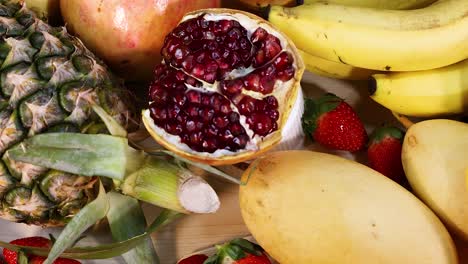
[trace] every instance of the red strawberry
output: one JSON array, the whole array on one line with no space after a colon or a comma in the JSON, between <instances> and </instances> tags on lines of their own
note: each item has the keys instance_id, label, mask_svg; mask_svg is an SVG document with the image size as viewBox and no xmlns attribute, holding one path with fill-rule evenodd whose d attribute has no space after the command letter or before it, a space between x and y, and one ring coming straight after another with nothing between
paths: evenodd
<instances>
[{"instance_id":1,"label":"red strawberry","mask_svg":"<svg viewBox=\"0 0 468 264\"><path fill-rule=\"evenodd\" d=\"M405 177L401 159L402 143L404 137L404 133L396 127L380 127L373 132L371 136L367 153L369 165L370 167L397 182L401 184Z\"/></svg>"},{"instance_id":2,"label":"red strawberry","mask_svg":"<svg viewBox=\"0 0 468 264\"><path fill-rule=\"evenodd\" d=\"M345 150L353 152L361 150L365 147L368 137L362 122L351 106L342 99L332 94L326 94L315 101L309 99L305 99L305 111L302 118L303 128L306 134L310 135L318 143L326 147L337 150Z\"/></svg>"},{"instance_id":3,"label":"red strawberry","mask_svg":"<svg viewBox=\"0 0 468 264\"><path fill-rule=\"evenodd\" d=\"M178 262L178 264L203 264L206 259L208 259L208 256L201 254L196 254L198 255L193 255Z\"/></svg>"},{"instance_id":4,"label":"red strawberry","mask_svg":"<svg viewBox=\"0 0 468 264\"><path fill-rule=\"evenodd\" d=\"M226 263L226 260L234 260L234 264L271 264L270 260L266 255L262 248L258 245L251 242L245 239L237 238L223 245L217 246L217 253L206 260L203 264L219 264Z\"/></svg>"},{"instance_id":5,"label":"red strawberry","mask_svg":"<svg viewBox=\"0 0 468 264\"><path fill-rule=\"evenodd\" d=\"M270 260L269 259L265 254L261 254L260 256L249 254L244 258L236 261L235 263L238 264L271 264Z\"/></svg>"},{"instance_id":6,"label":"red strawberry","mask_svg":"<svg viewBox=\"0 0 468 264\"><path fill-rule=\"evenodd\" d=\"M40 237L29 237L27 238L23 238L11 241L10 243L16 245L37 247L46 248L50 246L50 240L46 238ZM17 262L17 252L4 248L3 251L3 255L7 263L8 264L16 264Z\"/></svg>"},{"instance_id":7,"label":"red strawberry","mask_svg":"<svg viewBox=\"0 0 468 264\"><path fill-rule=\"evenodd\" d=\"M28 238L23 238L11 241L10 243L15 245L24 246L38 247L43 248L49 248L52 244L50 240L46 238L42 237L26 237ZM17 264L17 252L7 249L3 249L3 255L7 264ZM45 261L45 257L31 255L28 256L30 264L41 264ZM56 264L80 264L79 261L67 259L60 258L53 262Z\"/></svg>"}]
</instances>

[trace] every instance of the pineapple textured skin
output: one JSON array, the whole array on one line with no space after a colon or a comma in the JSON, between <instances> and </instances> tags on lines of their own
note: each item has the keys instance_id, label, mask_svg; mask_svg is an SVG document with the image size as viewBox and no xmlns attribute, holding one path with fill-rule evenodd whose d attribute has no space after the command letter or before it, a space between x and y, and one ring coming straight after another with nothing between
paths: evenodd
<instances>
[{"instance_id":1,"label":"pineapple textured skin","mask_svg":"<svg viewBox=\"0 0 468 264\"><path fill-rule=\"evenodd\" d=\"M14 1L0 0L0 181L0 218L22 223L46 226L62 226L85 205L95 197L96 178L74 175L33 165L10 159L6 153L8 149L21 143L25 138L41 133L73 132L88 133L107 133L106 127L92 109L91 105L96 104L100 106L123 126L127 127L132 119L128 101L128 95L121 82L111 74L105 64L98 59L76 38L67 33L65 28L51 26L36 17L32 11Z\"/></svg>"}]
</instances>

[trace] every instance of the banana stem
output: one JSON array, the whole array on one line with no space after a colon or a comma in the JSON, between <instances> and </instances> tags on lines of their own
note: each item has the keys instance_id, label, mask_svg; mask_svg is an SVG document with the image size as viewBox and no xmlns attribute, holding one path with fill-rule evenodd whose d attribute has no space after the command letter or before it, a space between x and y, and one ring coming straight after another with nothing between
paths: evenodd
<instances>
[{"instance_id":1,"label":"banana stem","mask_svg":"<svg viewBox=\"0 0 468 264\"><path fill-rule=\"evenodd\" d=\"M393 116L407 129L409 129L414 123L405 116L400 114L393 111L392 112Z\"/></svg>"}]
</instances>

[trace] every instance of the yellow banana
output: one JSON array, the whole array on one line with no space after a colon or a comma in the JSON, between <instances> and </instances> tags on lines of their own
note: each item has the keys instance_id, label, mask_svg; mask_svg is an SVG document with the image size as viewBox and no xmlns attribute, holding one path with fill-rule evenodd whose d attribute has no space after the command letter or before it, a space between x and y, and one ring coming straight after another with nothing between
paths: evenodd
<instances>
[{"instance_id":1,"label":"yellow banana","mask_svg":"<svg viewBox=\"0 0 468 264\"><path fill-rule=\"evenodd\" d=\"M442 68L432 70L412 72L405 72L373 75L369 85L369 89L372 99L389 109L400 114L417 117L431 117L443 115L462 113L468 110L468 60Z\"/></svg>"},{"instance_id":2,"label":"yellow banana","mask_svg":"<svg viewBox=\"0 0 468 264\"><path fill-rule=\"evenodd\" d=\"M312 4L290 8L273 6L269 13L269 20L292 39L297 47L313 55L336 62L340 62L362 68L390 71L404 71L427 70L446 66L468 58L468 0L441 0L425 8L413 10L383 10L370 8L346 6L319 2Z\"/></svg>"},{"instance_id":3,"label":"yellow banana","mask_svg":"<svg viewBox=\"0 0 468 264\"><path fill-rule=\"evenodd\" d=\"M303 59L307 70L318 75L334 78L340 79L353 80L368 80L372 74L376 74L377 71L359 68L355 67L345 64L337 62L330 61L316 56L311 55L305 52L300 50L299 52Z\"/></svg>"},{"instance_id":4,"label":"yellow banana","mask_svg":"<svg viewBox=\"0 0 468 264\"><path fill-rule=\"evenodd\" d=\"M381 9L400 10L415 9L425 7L437 1L435 0L326 0L326 2L330 3L350 6L354 6L376 8ZM304 0L304 4L310 4L318 2L323 2L323 0Z\"/></svg>"}]
</instances>

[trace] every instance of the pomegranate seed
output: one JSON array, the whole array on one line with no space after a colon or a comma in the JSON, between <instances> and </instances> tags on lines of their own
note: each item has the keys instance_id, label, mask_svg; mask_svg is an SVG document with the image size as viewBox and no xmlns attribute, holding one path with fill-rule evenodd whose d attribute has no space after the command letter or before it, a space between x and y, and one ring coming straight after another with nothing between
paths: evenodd
<instances>
[{"instance_id":1,"label":"pomegranate seed","mask_svg":"<svg viewBox=\"0 0 468 264\"><path fill-rule=\"evenodd\" d=\"M271 108L276 108L278 107L278 103L277 99L273 96L268 96L264 99L266 102L270 107Z\"/></svg>"},{"instance_id":2,"label":"pomegranate seed","mask_svg":"<svg viewBox=\"0 0 468 264\"><path fill-rule=\"evenodd\" d=\"M223 103L224 99L221 95L217 94L213 94L211 97L210 103L214 110L216 111L220 111L221 105Z\"/></svg>"},{"instance_id":3,"label":"pomegranate seed","mask_svg":"<svg viewBox=\"0 0 468 264\"><path fill-rule=\"evenodd\" d=\"M287 66L288 65L292 64L292 58L290 54L286 52L282 52L278 57L277 56L273 62L273 64L277 69L281 69Z\"/></svg>"},{"instance_id":4,"label":"pomegranate seed","mask_svg":"<svg viewBox=\"0 0 468 264\"><path fill-rule=\"evenodd\" d=\"M278 111L273 109L274 110L268 110L270 111L266 112L269 117L275 121L277 121L279 117L279 113Z\"/></svg>"},{"instance_id":5,"label":"pomegranate seed","mask_svg":"<svg viewBox=\"0 0 468 264\"><path fill-rule=\"evenodd\" d=\"M202 64L199 64L195 66L192 70L192 74L199 78L203 77L203 76L205 72L205 70Z\"/></svg>"},{"instance_id":6,"label":"pomegranate seed","mask_svg":"<svg viewBox=\"0 0 468 264\"><path fill-rule=\"evenodd\" d=\"M239 114L235 112L231 112L228 116L229 120L231 123L235 123L239 121Z\"/></svg>"},{"instance_id":7,"label":"pomegranate seed","mask_svg":"<svg viewBox=\"0 0 468 264\"><path fill-rule=\"evenodd\" d=\"M295 69L291 65L282 71L278 73L278 78L283 81L287 81L293 78L295 73Z\"/></svg>"},{"instance_id":8,"label":"pomegranate seed","mask_svg":"<svg viewBox=\"0 0 468 264\"><path fill-rule=\"evenodd\" d=\"M235 28L231 29L228 33L228 36L232 41L237 40L241 38L242 34L239 28Z\"/></svg>"},{"instance_id":9,"label":"pomegranate seed","mask_svg":"<svg viewBox=\"0 0 468 264\"><path fill-rule=\"evenodd\" d=\"M228 32L231 27L232 29L233 25L233 21L231 20L221 20L220 22L219 20L220 29L224 32Z\"/></svg>"},{"instance_id":10,"label":"pomegranate seed","mask_svg":"<svg viewBox=\"0 0 468 264\"><path fill-rule=\"evenodd\" d=\"M218 116L220 115L213 117L213 124L218 128L225 128L229 123L229 121L227 117L225 116Z\"/></svg>"},{"instance_id":11,"label":"pomegranate seed","mask_svg":"<svg viewBox=\"0 0 468 264\"><path fill-rule=\"evenodd\" d=\"M182 133L183 132L183 128L182 128L181 124L179 124L174 122L170 122L166 124L165 129L168 133L175 135L178 135Z\"/></svg>"},{"instance_id":12,"label":"pomegranate seed","mask_svg":"<svg viewBox=\"0 0 468 264\"><path fill-rule=\"evenodd\" d=\"M243 133L245 133L245 131L243 127L238 123L233 123L235 124L232 124L229 128L231 132L234 136L237 136Z\"/></svg>"},{"instance_id":13,"label":"pomegranate seed","mask_svg":"<svg viewBox=\"0 0 468 264\"><path fill-rule=\"evenodd\" d=\"M201 82L192 77L187 76L186 80L184 81L189 85L190 85L194 87L200 87L202 85Z\"/></svg>"},{"instance_id":14,"label":"pomegranate seed","mask_svg":"<svg viewBox=\"0 0 468 264\"><path fill-rule=\"evenodd\" d=\"M205 139L202 143L202 147L203 147L205 151L210 153L215 152L218 147L218 141L214 138L207 138L209 139Z\"/></svg>"},{"instance_id":15,"label":"pomegranate seed","mask_svg":"<svg viewBox=\"0 0 468 264\"><path fill-rule=\"evenodd\" d=\"M224 114L226 114L230 113L231 109L231 107L229 101L225 101L221 104L220 108L220 112Z\"/></svg>"},{"instance_id":16,"label":"pomegranate seed","mask_svg":"<svg viewBox=\"0 0 468 264\"><path fill-rule=\"evenodd\" d=\"M179 93L175 94L172 98L172 101L177 105L181 107L186 103L186 98L185 94L181 93Z\"/></svg>"},{"instance_id":17,"label":"pomegranate seed","mask_svg":"<svg viewBox=\"0 0 468 264\"><path fill-rule=\"evenodd\" d=\"M199 114L203 121L207 122L207 123L211 121L214 115L215 111L213 109L207 108L205 108L201 110Z\"/></svg>"},{"instance_id":18,"label":"pomegranate seed","mask_svg":"<svg viewBox=\"0 0 468 264\"><path fill-rule=\"evenodd\" d=\"M221 91L226 95L234 95L239 94L241 93L244 86L243 82L239 79L235 79L235 80L222 81L220 84L221 87Z\"/></svg>"},{"instance_id":19,"label":"pomegranate seed","mask_svg":"<svg viewBox=\"0 0 468 264\"><path fill-rule=\"evenodd\" d=\"M219 132L218 128L217 128L213 125L211 125L204 130L204 131L207 136L207 138L217 137L215 136L217 136Z\"/></svg>"},{"instance_id":20,"label":"pomegranate seed","mask_svg":"<svg viewBox=\"0 0 468 264\"><path fill-rule=\"evenodd\" d=\"M256 29L254 33L253 33L251 37L251 41L254 43L265 40L266 36L267 38L268 33L265 29L261 28L257 28L259 29Z\"/></svg>"},{"instance_id":21,"label":"pomegranate seed","mask_svg":"<svg viewBox=\"0 0 468 264\"><path fill-rule=\"evenodd\" d=\"M224 130L223 132L219 134L219 139L224 142L227 143L231 141L234 137L231 132L230 130Z\"/></svg>"},{"instance_id":22,"label":"pomegranate seed","mask_svg":"<svg viewBox=\"0 0 468 264\"><path fill-rule=\"evenodd\" d=\"M157 120L158 121L163 121L167 119L167 110L165 108L155 107L150 107L151 114L152 118Z\"/></svg>"},{"instance_id":23,"label":"pomegranate seed","mask_svg":"<svg viewBox=\"0 0 468 264\"><path fill-rule=\"evenodd\" d=\"M233 138L232 143L232 148L237 149L241 149L245 148L246 145L249 140L248 136L245 134L241 135L240 135Z\"/></svg>"},{"instance_id":24,"label":"pomegranate seed","mask_svg":"<svg viewBox=\"0 0 468 264\"><path fill-rule=\"evenodd\" d=\"M150 88L150 96L151 100L159 104L163 104L168 101L168 92L160 87L156 85Z\"/></svg>"},{"instance_id":25,"label":"pomegranate seed","mask_svg":"<svg viewBox=\"0 0 468 264\"><path fill-rule=\"evenodd\" d=\"M199 53L195 55L195 58L196 62L200 63L204 63L207 56L208 56L207 53L206 53L202 51L199 52Z\"/></svg>"},{"instance_id":26,"label":"pomegranate seed","mask_svg":"<svg viewBox=\"0 0 468 264\"><path fill-rule=\"evenodd\" d=\"M229 57L230 64L233 65L238 65L241 60L239 55L238 54L233 52Z\"/></svg>"},{"instance_id":27,"label":"pomegranate seed","mask_svg":"<svg viewBox=\"0 0 468 264\"><path fill-rule=\"evenodd\" d=\"M266 37L265 44L265 53L266 57L270 59L275 57L276 55L280 53L282 49L281 46L279 39L274 36L270 34Z\"/></svg>"},{"instance_id":28,"label":"pomegranate seed","mask_svg":"<svg viewBox=\"0 0 468 264\"><path fill-rule=\"evenodd\" d=\"M245 96L240 102L238 106L239 108L239 112L242 114L248 114L252 113L255 109L255 99L249 96Z\"/></svg>"},{"instance_id":29,"label":"pomegranate seed","mask_svg":"<svg viewBox=\"0 0 468 264\"><path fill-rule=\"evenodd\" d=\"M215 50L211 53L211 58L217 61L221 58L221 55L219 51Z\"/></svg>"},{"instance_id":30,"label":"pomegranate seed","mask_svg":"<svg viewBox=\"0 0 468 264\"><path fill-rule=\"evenodd\" d=\"M261 86L258 92L260 92L264 94L268 94L272 92L273 91L275 82L272 78L268 77L262 77L260 83L261 81Z\"/></svg>"},{"instance_id":31,"label":"pomegranate seed","mask_svg":"<svg viewBox=\"0 0 468 264\"><path fill-rule=\"evenodd\" d=\"M192 117L197 117L199 113L199 107L195 106L196 105L192 105L187 108L187 114Z\"/></svg>"},{"instance_id":32,"label":"pomegranate seed","mask_svg":"<svg viewBox=\"0 0 468 264\"><path fill-rule=\"evenodd\" d=\"M191 143L194 145L199 145L201 144L203 140L203 136L201 132L194 132L196 133L191 133L189 136L190 140L190 144Z\"/></svg>"},{"instance_id":33,"label":"pomegranate seed","mask_svg":"<svg viewBox=\"0 0 468 264\"><path fill-rule=\"evenodd\" d=\"M278 124L275 122L274 121L272 127L271 131L276 131L278 128Z\"/></svg>"},{"instance_id":34,"label":"pomegranate seed","mask_svg":"<svg viewBox=\"0 0 468 264\"><path fill-rule=\"evenodd\" d=\"M207 106L209 106L211 103L211 96L209 95L204 94L202 97L202 105Z\"/></svg>"},{"instance_id":35,"label":"pomegranate seed","mask_svg":"<svg viewBox=\"0 0 468 264\"><path fill-rule=\"evenodd\" d=\"M253 74L250 74L245 77L244 84L247 88L247 89L251 90L258 91L260 87L260 78L257 74L251 73Z\"/></svg>"},{"instance_id":36,"label":"pomegranate seed","mask_svg":"<svg viewBox=\"0 0 468 264\"><path fill-rule=\"evenodd\" d=\"M185 123L187 120L187 115L185 113L181 112L177 115L176 119L178 123L179 122L181 124L185 124Z\"/></svg>"},{"instance_id":37,"label":"pomegranate seed","mask_svg":"<svg viewBox=\"0 0 468 264\"><path fill-rule=\"evenodd\" d=\"M180 66L180 65L186 56L188 55L189 51L184 47L178 47L174 52L174 58L177 63L176 66Z\"/></svg>"},{"instance_id":38,"label":"pomegranate seed","mask_svg":"<svg viewBox=\"0 0 468 264\"><path fill-rule=\"evenodd\" d=\"M178 82L179 81L183 81L181 82L185 81L185 77L186 78L184 73L181 71L177 71L177 74L176 72L175 76Z\"/></svg>"},{"instance_id":39,"label":"pomegranate seed","mask_svg":"<svg viewBox=\"0 0 468 264\"><path fill-rule=\"evenodd\" d=\"M270 117L269 118L266 114L260 113L256 113L252 115L250 119L253 126L252 129L255 133L261 136L264 136L268 134L271 130L273 126L273 123Z\"/></svg>"},{"instance_id":40,"label":"pomegranate seed","mask_svg":"<svg viewBox=\"0 0 468 264\"><path fill-rule=\"evenodd\" d=\"M181 63L183 64L181 64L184 69L188 71L192 70L194 66L194 57L190 55L191 56L187 56L183 62Z\"/></svg>"},{"instance_id":41,"label":"pomegranate seed","mask_svg":"<svg viewBox=\"0 0 468 264\"><path fill-rule=\"evenodd\" d=\"M168 116L169 119L175 119L179 113L180 112L180 108L176 105L174 104L172 105L167 108Z\"/></svg>"},{"instance_id":42,"label":"pomegranate seed","mask_svg":"<svg viewBox=\"0 0 468 264\"><path fill-rule=\"evenodd\" d=\"M206 82L210 83L214 83L216 79L216 73L215 73L211 72L213 73L208 73L203 76L203 78Z\"/></svg>"},{"instance_id":43,"label":"pomegranate seed","mask_svg":"<svg viewBox=\"0 0 468 264\"><path fill-rule=\"evenodd\" d=\"M197 104L201 103L201 94L198 92L194 90L190 90L190 91L186 93L186 95L188 102L195 104Z\"/></svg>"},{"instance_id":44,"label":"pomegranate seed","mask_svg":"<svg viewBox=\"0 0 468 264\"><path fill-rule=\"evenodd\" d=\"M200 31L193 31L191 35L192 39L196 39L194 40L201 39L203 37L203 33Z\"/></svg>"},{"instance_id":45,"label":"pomegranate seed","mask_svg":"<svg viewBox=\"0 0 468 264\"><path fill-rule=\"evenodd\" d=\"M256 111L261 112L265 112L263 111L267 110L267 103L262 100L263 101L257 101L256 105L255 106Z\"/></svg>"},{"instance_id":46,"label":"pomegranate seed","mask_svg":"<svg viewBox=\"0 0 468 264\"><path fill-rule=\"evenodd\" d=\"M266 60L264 51L262 50L258 50L255 56L254 65L258 66L259 65L263 65L265 61Z\"/></svg>"}]
</instances>

